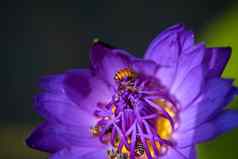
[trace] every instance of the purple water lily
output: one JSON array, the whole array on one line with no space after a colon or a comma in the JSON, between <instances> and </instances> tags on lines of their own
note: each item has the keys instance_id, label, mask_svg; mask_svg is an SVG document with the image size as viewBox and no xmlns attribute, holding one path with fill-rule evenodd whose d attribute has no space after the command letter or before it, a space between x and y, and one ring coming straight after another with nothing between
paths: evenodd
<instances>
[{"instance_id":1,"label":"purple water lily","mask_svg":"<svg viewBox=\"0 0 238 159\"><path fill-rule=\"evenodd\" d=\"M148 48L143 59L137 58L120 49L113 48L99 41L95 42L92 47L90 57L91 64L89 69L77 69L68 71L62 74L49 76L42 79L40 86L45 91L35 97L35 110L46 120L38 126L26 140L27 145L33 148L51 153L50 159L139 159L196 159L196 144L212 139L225 132L238 127L238 111L226 108L237 93L237 88L232 85L233 80L221 78L223 70L230 56L231 48L206 48L203 43L195 44L193 32L185 30L184 25L176 25L167 29L154 39Z\"/></svg>"}]
</instances>

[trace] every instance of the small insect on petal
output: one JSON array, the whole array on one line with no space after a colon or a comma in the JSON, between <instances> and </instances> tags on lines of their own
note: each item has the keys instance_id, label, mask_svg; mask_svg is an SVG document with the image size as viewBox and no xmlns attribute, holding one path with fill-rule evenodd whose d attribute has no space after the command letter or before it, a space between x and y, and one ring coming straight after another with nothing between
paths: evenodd
<instances>
[{"instance_id":1,"label":"small insect on petal","mask_svg":"<svg viewBox=\"0 0 238 159\"><path fill-rule=\"evenodd\" d=\"M136 77L136 73L131 69L129 68L125 68L123 69L122 69L116 72L114 78L116 81L131 80L135 78Z\"/></svg>"}]
</instances>

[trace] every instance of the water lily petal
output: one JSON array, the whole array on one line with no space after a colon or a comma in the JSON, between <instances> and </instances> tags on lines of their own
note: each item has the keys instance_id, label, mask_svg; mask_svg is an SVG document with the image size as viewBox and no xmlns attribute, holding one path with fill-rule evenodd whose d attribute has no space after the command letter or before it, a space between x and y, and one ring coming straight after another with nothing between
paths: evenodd
<instances>
[{"instance_id":1,"label":"water lily petal","mask_svg":"<svg viewBox=\"0 0 238 159\"><path fill-rule=\"evenodd\" d=\"M157 71L159 67L154 61L150 60L135 59L137 60L133 60L132 63L132 68L135 72L143 74L149 76L154 76Z\"/></svg>"},{"instance_id":2,"label":"water lily petal","mask_svg":"<svg viewBox=\"0 0 238 159\"><path fill-rule=\"evenodd\" d=\"M78 127L74 126L68 126L56 123L48 122L44 122L37 127L26 140L26 144L31 147L35 149L52 153L59 151L60 149L74 145L81 146L87 146L91 145L92 146L98 147L103 146L99 142L90 136L89 129L87 126L82 126Z\"/></svg>"},{"instance_id":3,"label":"water lily petal","mask_svg":"<svg viewBox=\"0 0 238 159\"><path fill-rule=\"evenodd\" d=\"M57 75L53 75L45 76L40 79L39 86L40 88L48 92L56 92L60 93L61 91L61 94L64 90L63 83L64 78L64 74L59 74Z\"/></svg>"},{"instance_id":4,"label":"water lily petal","mask_svg":"<svg viewBox=\"0 0 238 159\"><path fill-rule=\"evenodd\" d=\"M190 72L192 69L198 66L202 63L205 51L205 47L204 44L200 43L202 44L198 44L187 51L187 52L182 54L179 58L178 66L177 67L176 71L176 75L173 77L174 81L170 90L172 92L174 92L179 86Z\"/></svg>"},{"instance_id":5,"label":"water lily petal","mask_svg":"<svg viewBox=\"0 0 238 159\"><path fill-rule=\"evenodd\" d=\"M91 54L90 58L93 72L103 80L105 80L109 85L114 86L115 84L114 77L116 72L124 68L130 68L131 66L131 59L133 59L132 55L129 55L126 51L118 49L114 49L109 47L103 43L99 42L96 42L91 49Z\"/></svg>"},{"instance_id":6,"label":"water lily petal","mask_svg":"<svg viewBox=\"0 0 238 159\"><path fill-rule=\"evenodd\" d=\"M41 116L50 121L53 121L69 125L78 125L87 124L85 123L84 122L85 120L89 122L86 123L89 124L94 122L95 120L92 115L86 112L83 112L79 107L79 106L72 102L65 94L59 93L58 94L52 93L44 93L37 95L35 98L35 109Z\"/></svg>"},{"instance_id":7,"label":"water lily petal","mask_svg":"<svg viewBox=\"0 0 238 159\"><path fill-rule=\"evenodd\" d=\"M169 65L175 62L179 54L183 51L191 47L194 43L194 36L192 32L185 29L184 25L180 24L178 24L167 29L156 37L151 43L146 51L145 55L145 59L148 59L153 60L157 63L163 65Z\"/></svg>"},{"instance_id":8,"label":"water lily petal","mask_svg":"<svg viewBox=\"0 0 238 159\"><path fill-rule=\"evenodd\" d=\"M92 113L95 109L97 104L100 103L108 103L109 100L111 100L112 94L111 89L107 86L105 82L99 79L95 76L93 76L89 70L72 70L74 71L67 72L65 76L64 83L64 87L66 95L83 110L85 110L88 112Z\"/></svg>"},{"instance_id":9,"label":"water lily petal","mask_svg":"<svg viewBox=\"0 0 238 159\"><path fill-rule=\"evenodd\" d=\"M209 140L213 139L219 135L226 132L238 127L238 111L234 110L225 110L219 115L215 118L189 131L175 132L174 134L174 138L177 143L177 146L182 147L186 147L191 145L200 143Z\"/></svg>"},{"instance_id":10,"label":"water lily petal","mask_svg":"<svg viewBox=\"0 0 238 159\"><path fill-rule=\"evenodd\" d=\"M199 125L204 122L213 115L215 114L223 108L231 101L234 96L234 91L231 80L222 80L218 78L213 78L208 81L200 98L190 106L186 109L180 113L180 122L181 124L179 128L180 131L188 130L193 128Z\"/></svg>"},{"instance_id":11,"label":"water lily petal","mask_svg":"<svg viewBox=\"0 0 238 159\"><path fill-rule=\"evenodd\" d=\"M207 47L205 56L204 61L207 64L208 68L208 76L211 77L221 76L226 65L230 57L231 53L231 48L229 47L222 47L220 48L208 48Z\"/></svg>"},{"instance_id":12,"label":"water lily petal","mask_svg":"<svg viewBox=\"0 0 238 159\"><path fill-rule=\"evenodd\" d=\"M199 94L203 86L204 82L205 75L206 71L203 65L199 65L191 70L186 77L177 88L177 89L170 93L173 95L174 95L180 104L180 107L183 108L187 107Z\"/></svg>"},{"instance_id":13,"label":"water lily petal","mask_svg":"<svg viewBox=\"0 0 238 159\"><path fill-rule=\"evenodd\" d=\"M181 152L176 149L172 147L169 147L168 150L165 155L160 157L162 159L189 159L181 153Z\"/></svg>"},{"instance_id":14,"label":"water lily petal","mask_svg":"<svg viewBox=\"0 0 238 159\"><path fill-rule=\"evenodd\" d=\"M100 148L88 147L68 147L70 148L66 148L56 153L49 158L51 159L105 159L107 158L105 149Z\"/></svg>"}]
</instances>

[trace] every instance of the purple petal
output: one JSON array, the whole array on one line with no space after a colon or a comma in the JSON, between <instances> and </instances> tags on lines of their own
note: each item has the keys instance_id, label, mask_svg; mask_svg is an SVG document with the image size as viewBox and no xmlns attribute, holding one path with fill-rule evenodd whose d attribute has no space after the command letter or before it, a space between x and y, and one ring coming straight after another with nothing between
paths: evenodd
<instances>
[{"instance_id":1,"label":"purple petal","mask_svg":"<svg viewBox=\"0 0 238 159\"><path fill-rule=\"evenodd\" d=\"M84 146L89 146L89 145L93 146L100 147L101 145L98 141L91 137L89 132L89 128L85 126L78 127L72 126L67 126L55 123L44 122L37 127L26 140L26 144L31 147L39 150L48 152L53 153L65 147L68 147L73 145Z\"/></svg>"},{"instance_id":2,"label":"purple petal","mask_svg":"<svg viewBox=\"0 0 238 159\"><path fill-rule=\"evenodd\" d=\"M165 155L161 156L160 159L187 159L187 157L181 153L181 152L176 149L173 148L175 147L168 147L168 150Z\"/></svg>"},{"instance_id":3,"label":"purple petal","mask_svg":"<svg viewBox=\"0 0 238 159\"><path fill-rule=\"evenodd\" d=\"M197 152L196 147L197 146L193 145L192 146L184 148L177 148L179 147L176 148L177 150L178 151L186 157L186 159L196 159L197 157Z\"/></svg>"},{"instance_id":4,"label":"purple petal","mask_svg":"<svg viewBox=\"0 0 238 159\"><path fill-rule=\"evenodd\" d=\"M174 133L174 138L176 142L177 140L177 146L182 147L186 147L191 145L196 144L207 141L213 139L219 135L238 127L238 111L234 110L225 110L227 111L223 111L222 113L212 120L208 122L203 124L196 128L189 131L177 132Z\"/></svg>"},{"instance_id":5,"label":"purple petal","mask_svg":"<svg viewBox=\"0 0 238 159\"><path fill-rule=\"evenodd\" d=\"M107 47L108 46L100 42L96 42L91 49L91 54L90 58L93 72L102 79L106 81L108 84L113 86L115 84L114 77L116 72L124 68L132 67L131 66L131 60L133 57L126 52L122 50L118 49L114 49Z\"/></svg>"},{"instance_id":6,"label":"purple petal","mask_svg":"<svg viewBox=\"0 0 238 159\"><path fill-rule=\"evenodd\" d=\"M238 95L238 88L236 86L234 89L234 94Z\"/></svg>"},{"instance_id":7,"label":"purple petal","mask_svg":"<svg viewBox=\"0 0 238 159\"><path fill-rule=\"evenodd\" d=\"M177 69L176 65L174 66L160 66L158 69L157 73L155 75L159 80L162 85L168 88L170 88L170 87L172 84L174 80L173 76L174 77L176 73L176 67Z\"/></svg>"},{"instance_id":8,"label":"purple petal","mask_svg":"<svg viewBox=\"0 0 238 159\"><path fill-rule=\"evenodd\" d=\"M145 55L145 59L153 60L154 61L161 66L156 75L157 78L159 78L161 83L168 88L170 87L174 80L174 76L176 75L177 67L178 63L180 59L180 55L187 52L189 53L193 51L197 51L196 48L197 46L193 48L194 40L193 33L189 31L186 31L183 25L176 25L169 28L154 39L147 50ZM177 77L181 77L183 76L179 76Z\"/></svg>"},{"instance_id":9,"label":"purple petal","mask_svg":"<svg viewBox=\"0 0 238 159\"><path fill-rule=\"evenodd\" d=\"M86 124L82 121L88 121L87 124L92 124L95 120L92 115L87 113L80 110L79 106L75 104L70 100L68 98L65 94L60 93L56 94L50 93L42 93L44 94L37 95L35 99L35 110L43 117L48 120L70 125L79 125Z\"/></svg>"},{"instance_id":10,"label":"purple petal","mask_svg":"<svg viewBox=\"0 0 238 159\"><path fill-rule=\"evenodd\" d=\"M195 126L199 125L204 122L214 114L215 114L229 103L234 95L234 93L231 80L223 80L216 78L212 79L211 79L207 82L207 86L204 88L204 92L200 95L203 96L197 100L195 103L180 113L180 120L181 126L180 124L179 131L181 131L188 130L195 127Z\"/></svg>"},{"instance_id":11,"label":"purple petal","mask_svg":"<svg viewBox=\"0 0 238 159\"><path fill-rule=\"evenodd\" d=\"M206 54L204 59L204 63L206 63L208 67L208 73L209 77L212 77L221 76L226 65L230 57L231 53L231 48L229 47L223 48L210 48L206 49Z\"/></svg>"},{"instance_id":12,"label":"purple petal","mask_svg":"<svg viewBox=\"0 0 238 159\"><path fill-rule=\"evenodd\" d=\"M87 70L73 70L75 71L68 72L66 73L64 83L64 87L66 94L73 102L77 104L79 108L86 111L90 113L92 113L96 107L97 103L108 103L111 99L112 95L111 91L107 85L101 80L94 76Z\"/></svg>"},{"instance_id":13,"label":"purple petal","mask_svg":"<svg viewBox=\"0 0 238 159\"><path fill-rule=\"evenodd\" d=\"M138 73L144 74L150 76L154 76L157 71L159 66L153 61L149 60L135 59L137 60L133 60L132 62L132 66L133 70L137 72Z\"/></svg>"},{"instance_id":14,"label":"purple petal","mask_svg":"<svg viewBox=\"0 0 238 159\"><path fill-rule=\"evenodd\" d=\"M152 41L145 54L145 59L148 59L153 60L157 63L161 65L170 65L177 61L177 59L180 53L192 46L194 42L194 40L192 32L188 31L186 31L183 25L176 25L169 28L163 32L157 37Z\"/></svg>"},{"instance_id":15,"label":"purple petal","mask_svg":"<svg viewBox=\"0 0 238 159\"><path fill-rule=\"evenodd\" d=\"M161 41L151 50L150 51L152 55L151 56L153 57L148 58L144 58L147 59L152 60L159 64L163 66L171 66L175 64L176 63L180 53L178 41L177 43L177 34L172 34L174 35L169 36L165 39ZM146 55L145 57L147 57Z\"/></svg>"},{"instance_id":16,"label":"purple petal","mask_svg":"<svg viewBox=\"0 0 238 159\"><path fill-rule=\"evenodd\" d=\"M69 147L71 148L66 148L56 153L49 158L52 159L105 159L107 158L107 154L106 149L102 148L86 147Z\"/></svg>"},{"instance_id":17,"label":"purple petal","mask_svg":"<svg viewBox=\"0 0 238 159\"><path fill-rule=\"evenodd\" d=\"M171 92L175 92L173 91L176 90L186 77L192 69L200 65L202 62L204 55L205 51L205 47L204 44L198 44L190 49L185 53L182 54L179 58L179 60L177 68L175 77L172 78L175 78L173 84L171 88Z\"/></svg>"},{"instance_id":18,"label":"purple petal","mask_svg":"<svg viewBox=\"0 0 238 159\"><path fill-rule=\"evenodd\" d=\"M58 135L57 136L57 131L53 125L50 125L46 123L42 123L44 124L39 125L26 140L26 143L29 147L43 151L53 153L63 148L69 144L64 138Z\"/></svg>"},{"instance_id":19,"label":"purple petal","mask_svg":"<svg viewBox=\"0 0 238 159\"><path fill-rule=\"evenodd\" d=\"M58 74L60 75L54 75L46 76L41 78L39 83L39 87L46 91L51 92L63 92L64 90L63 85L64 75L62 74Z\"/></svg>"},{"instance_id":20,"label":"purple petal","mask_svg":"<svg viewBox=\"0 0 238 159\"><path fill-rule=\"evenodd\" d=\"M177 88L177 89L170 93L175 96L179 103L181 108L184 108L193 101L195 97L197 97L200 92L202 87L204 83L204 75L205 73L203 64L192 69L181 83Z\"/></svg>"},{"instance_id":21,"label":"purple petal","mask_svg":"<svg viewBox=\"0 0 238 159\"><path fill-rule=\"evenodd\" d=\"M179 45L177 41L177 34L172 34L171 32L171 36L169 33L162 41L160 38L156 38L149 47L147 51L146 50L145 59L146 59L155 61L157 64L161 66L156 75L156 76L164 86L168 87L172 84L172 80L174 80L170 77L173 77L175 73L179 55L180 54Z\"/></svg>"}]
</instances>

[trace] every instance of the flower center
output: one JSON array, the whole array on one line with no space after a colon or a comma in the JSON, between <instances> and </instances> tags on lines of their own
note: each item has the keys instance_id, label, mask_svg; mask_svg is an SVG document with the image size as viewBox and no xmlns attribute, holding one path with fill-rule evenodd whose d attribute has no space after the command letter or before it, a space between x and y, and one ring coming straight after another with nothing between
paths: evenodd
<instances>
[{"instance_id":1,"label":"flower center","mask_svg":"<svg viewBox=\"0 0 238 159\"><path fill-rule=\"evenodd\" d=\"M98 119L97 124L90 129L92 135L99 138L102 143L111 145L112 149L108 150L108 159L125 158L135 158L131 156L150 158L156 158L166 153L168 147L173 145L171 138L176 120L177 116L177 112L176 105L164 87L159 84L158 80L148 76L134 72L131 68L125 68L116 72L114 77L117 87L111 100L109 103L97 103L97 109L94 114Z\"/></svg>"}]
</instances>

